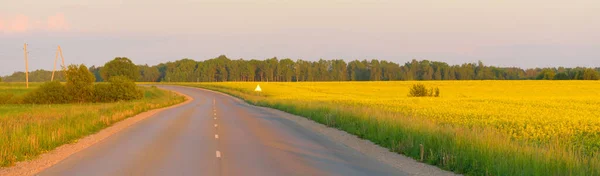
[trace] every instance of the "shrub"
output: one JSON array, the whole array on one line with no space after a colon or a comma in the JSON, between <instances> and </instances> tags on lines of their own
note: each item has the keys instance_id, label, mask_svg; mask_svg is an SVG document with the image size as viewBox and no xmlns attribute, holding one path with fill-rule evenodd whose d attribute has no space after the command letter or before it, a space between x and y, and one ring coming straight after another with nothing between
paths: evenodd
<instances>
[{"instance_id":1,"label":"shrub","mask_svg":"<svg viewBox=\"0 0 600 176\"><path fill-rule=\"evenodd\" d=\"M24 103L39 104L56 104L67 103L70 101L70 97L68 96L66 88L61 83L57 81L49 82L43 84L38 88L26 94L23 100Z\"/></svg>"},{"instance_id":2,"label":"shrub","mask_svg":"<svg viewBox=\"0 0 600 176\"><path fill-rule=\"evenodd\" d=\"M67 82L65 86L68 94L72 97L72 101L80 103L92 101L93 97L93 87L94 89L93 83L95 79L94 75L90 72L86 66L82 64L78 67L75 65L70 65L66 71L67 77Z\"/></svg>"},{"instance_id":3,"label":"shrub","mask_svg":"<svg viewBox=\"0 0 600 176\"><path fill-rule=\"evenodd\" d=\"M0 93L0 104L19 104L23 103L23 98L22 96L18 96L12 93Z\"/></svg>"},{"instance_id":4,"label":"shrub","mask_svg":"<svg viewBox=\"0 0 600 176\"><path fill-rule=\"evenodd\" d=\"M93 101L96 102L110 102L114 101L113 98L109 92L111 92L111 88L109 83L98 83L94 85L94 97Z\"/></svg>"},{"instance_id":5,"label":"shrub","mask_svg":"<svg viewBox=\"0 0 600 176\"><path fill-rule=\"evenodd\" d=\"M120 76L114 76L113 78L109 79L109 84L110 82L112 93L118 98L115 100L131 100L140 99L143 97L143 93L137 86L134 82L126 77Z\"/></svg>"},{"instance_id":6,"label":"shrub","mask_svg":"<svg viewBox=\"0 0 600 176\"><path fill-rule=\"evenodd\" d=\"M428 90L425 85L421 84L414 84L411 88L408 96L411 97L439 97L440 93L440 92L439 88L431 88Z\"/></svg>"},{"instance_id":7,"label":"shrub","mask_svg":"<svg viewBox=\"0 0 600 176\"><path fill-rule=\"evenodd\" d=\"M0 93L0 104L8 104L8 103L14 96L14 94L10 93Z\"/></svg>"},{"instance_id":8,"label":"shrub","mask_svg":"<svg viewBox=\"0 0 600 176\"><path fill-rule=\"evenodd\" d=\"M135 83L126 77L122 76L114 76L109 79L109 84L104 83L96 84L94 87L94 98L96 102L111 102L125 100L132 100L139 99L143 98L143 93L135 84Z\"/></svg>"},{"instance_id":9,"label":"shrub","mask_svg":"<svg viewBox=\"0 0 600 176\"><path fill-rule=\"evenodd\" d=\"M422 84L415 84L415 86L414 84L410 90L409 95L411 97L423 97L428 96L428 91L426 87Z\"/></svg>"}]
</instances>

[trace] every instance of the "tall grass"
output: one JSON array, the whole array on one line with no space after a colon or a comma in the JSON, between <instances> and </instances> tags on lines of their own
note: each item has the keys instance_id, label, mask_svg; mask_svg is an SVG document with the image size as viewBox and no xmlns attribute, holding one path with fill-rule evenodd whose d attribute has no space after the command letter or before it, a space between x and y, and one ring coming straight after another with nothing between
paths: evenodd
<instances>
[{"instance_id":1,"label":"tall grass","mask_svg":"<svg viewBox=\"0 0 600 176\"><path fill-rule=\"evenodd\" d=\"M88 135L93 134L117 122L145 111L168 106L182 102L185 98L171 92L165 91L153 87L151 88L143 88L144 94L144 98L140 100L124 102L108 103L80 104L36 105L25 104L13 105L0 105L0 166L4 167L13 165L15 162L28 160L64 144L75 142L79 139ZM0 90L9 91L6 87L12 87L4 84L0 84Z\"/></svg>"},{"instance_id":2,"label":"tall grass","mask_svg":"<svg viewBox=\"0 0 600 176\"><path fill-rule=\"evenodd\" d=\"M328 126L339 129L369 140L392 151L420 160L423 154L423 162L437 166L443 169L467 175L537 175L541 176L554 175L600 175L600 158L597 152L585 152L580 148L575 147L567 141L555 140L542 144L533 143L516 140L494 129L483 126L472 126L468 127L438 123L433 120L416 116L408 116L404 114L373 108L326 101L309 101L300 99L288 100L269 98L275 94L253 92L252 89L243 89L225 84L188 84L180 83L179 85L198 87L219 91L241 98L252 104L274 108L305 117ZM421 154L421 144L424 148ZM343 95L330 95L334 96L345 96Z\"/></svg>"},{"instance_id":3,"label":"tall grass","mask_svg":"<svg viewBox=\"0 0 600 176\"><path fill-rule=\"evenodd\" d=\"M31 83L29 84L29 88L26 88L26 84L24 83L0 83L0 105L5 104L21 104L23 101L24 95L29 92L35 89L41 85L41 83Z\"/></svg>"}]
</instances>

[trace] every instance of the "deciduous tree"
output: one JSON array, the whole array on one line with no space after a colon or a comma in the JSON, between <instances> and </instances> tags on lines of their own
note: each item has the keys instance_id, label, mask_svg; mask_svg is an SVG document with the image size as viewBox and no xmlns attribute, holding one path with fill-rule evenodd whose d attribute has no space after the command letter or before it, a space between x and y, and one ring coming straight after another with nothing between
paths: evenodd
<instances>
[{"instance_id":1,"label":"deciduous tree","mask_svg":"<svg viewBox=\"0 0 600 176\"><path fill-rule=\"evenodd\" d=\"M108 80L113 76L124 76L134 81L137 80L140 75L138 67L129 59L125 57L116 57L115 59L110 61L106 63L100 71L103 80Z\"/></svg>"},{"instance_id":2,"label":"deciduous tree","mask_svg":"<svg viewBox=\"0 0 600 176\"><path fill-rule=\"evenodd\" d=\"M70 99L74 102L82 103L92 100L93 96L93 83L95 80L94 76L88 69L85 65L82 64L78 66L76 65L69 65L66 71L67 79L65 86L66 90L71 97Z\"/></svg>"}]
</instances>

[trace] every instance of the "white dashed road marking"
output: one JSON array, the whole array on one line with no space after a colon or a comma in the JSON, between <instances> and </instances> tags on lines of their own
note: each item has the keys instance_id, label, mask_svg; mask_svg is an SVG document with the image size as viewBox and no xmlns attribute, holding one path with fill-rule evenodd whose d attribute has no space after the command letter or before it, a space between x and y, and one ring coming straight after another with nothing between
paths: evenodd
<instances>
[{"instance_id":1,"label":"white dashed road marking","mask_svg":"<svg viewBox=\"0 0 600 176\"><path fill-rule=\"evenodd\" d=\"M221 155L220 151L216 151L216 157L219 158L221 157Z\"/></svg>"},{"instance_id":2,"label":"white dashed road marking","mask_svg":"<svg viewBox=\"0 0 600 176\"><path fill-rule=\"evenodd\" d=\"M219 125L215 124L213 125L216 127Z\"/></svg>"},{"instance_id":3,"label":"white dashed road marking","mask_svg":"<svg viewBox=\"0 0 600 176\"><path fill-rule=\"evenodd\" d=\"M218 134L215 134L215 138L218 139L219 138Z\"/></svg>"}]
</instances>

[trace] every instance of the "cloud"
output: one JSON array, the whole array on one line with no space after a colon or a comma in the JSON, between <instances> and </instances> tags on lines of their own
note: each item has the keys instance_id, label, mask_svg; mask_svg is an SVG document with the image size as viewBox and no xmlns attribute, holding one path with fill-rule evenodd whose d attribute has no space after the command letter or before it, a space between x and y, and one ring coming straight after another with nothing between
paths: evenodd
<instances>
[{"instance_id":1,"label":"cloud","mask_svg":"<svg viewBox=\"0 0 600 176\"><path fill-rule=\"evenodd\" d=\"M67 31L71 28L65 17L64 13L57 13L57 14L47 17L46 20L33 20L28 16L19 14L15 16L9 17L4 17L4 18L0 16L0 32L5 33L21 33L33 31Z\"/></svg>"},{"instance_id":2,"label":"cloud","mask_svg":"<svg viewBox=\"0 0 600 176\"><path fill-rule=\"evenodd\" d=\"M0 31L5 32L11 32L9 33L16 32L25 32L29 30L31 26L30 25L29 17L28 17L24 15L18 15L14 17L9 19L0 18Z\"/></svg>"},{"instance_id":3,"label":"cloud","mask_svg":"<svg viewBox=\"0 0 600 176\"><path fill-rule=\"evenodd\" d=\"M66 21L65 17L63 13L57 13L56 15L48 17L47 22L47 28L48 30L57 31L65 31L69 29L69 25Z\"/></svg>"}]
</instances>

